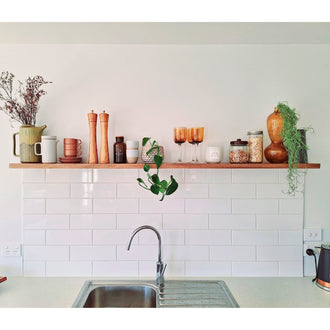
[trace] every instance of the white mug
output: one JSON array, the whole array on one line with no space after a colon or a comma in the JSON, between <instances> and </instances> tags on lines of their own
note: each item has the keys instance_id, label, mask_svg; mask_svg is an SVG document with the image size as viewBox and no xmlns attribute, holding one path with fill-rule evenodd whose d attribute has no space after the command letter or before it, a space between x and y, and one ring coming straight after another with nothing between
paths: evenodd
<instances>
[{"instance_id":1,"label":"white mug","mask_svg":"<svg viewBox=\"0 0 330 330\"><path fill-rule=\"evenodd\" d=\"M41 142L38 142L34 144L34 153L37 155L41 155L42 161L42 163L57 163L57 145L58 141L56 136L41 136ZM38 145L40 145L41 151L42 152L38 153L36 147Z\"/></svg>"},{"instance_id":2,"label":"white mug","mask_svg":"<svg viewBox=\"0 0 330 330\"><path fill-rule=\"evenodd\" d=\"M133 149L126 149L126 157L127 163L128 163L132 164L137 163L139 154L138 148L137 150Z\"/></svg>"}]
</instances>

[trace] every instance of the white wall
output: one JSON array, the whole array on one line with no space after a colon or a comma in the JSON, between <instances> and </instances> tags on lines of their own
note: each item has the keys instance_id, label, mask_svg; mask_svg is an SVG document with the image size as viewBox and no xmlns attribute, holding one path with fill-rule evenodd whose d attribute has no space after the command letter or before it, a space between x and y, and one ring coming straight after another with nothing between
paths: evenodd
<instances>
[{"instance_id":1,"label":"white wall","mask_svg":"<svg viewBox=\"0 0 330 330\"><path fill-rule=\"evenodd\" d=\"M75 137L83 139L85 161L87 156L88 140L87 113L92 109L99 113L104 109L110 113L110 144L114 142L114 135L124 135L126 139L140 139L144 136L151 136L164 145L166 161L175 161L177 148L172 141L172 127L179 125L206 125L206 135L204 147L208 145L221 145L224 161L228 161L228 147L230 139L245 138L247 130L262 129L265 134L265 147L269 142L265 121L278 101L286 101L301 114L300 126L313 126L316 134L308 134L309 162L321 162L321 170L309 170L306 180L305 226L330 229L329 220L330 206L327 186L330 180L328 147L330 118L328 98L330 73L329 59L330 45L25 45L0 45L0 61L2 69L13 72L20 81L31 75L40 74L54 83L47 87L48 94L41 99L38 124L47 124L48 128L43 134L57 135L61 141L66 137ZM10 241L21 241L20 171L8 169L8 162L18 161L11 156L12 143L11 136L16 130L11 128L5 115L1 114L0 128L2 133L1 145L2 149L0 201L2 210L0 217L0 245ZM6 269L17 269L18 262L1 257L0 264L6 265ZM190 158L189 146L185 144L186 158ZM62 142L58 149L61 156Z\"/></svg>"}]
</instances>

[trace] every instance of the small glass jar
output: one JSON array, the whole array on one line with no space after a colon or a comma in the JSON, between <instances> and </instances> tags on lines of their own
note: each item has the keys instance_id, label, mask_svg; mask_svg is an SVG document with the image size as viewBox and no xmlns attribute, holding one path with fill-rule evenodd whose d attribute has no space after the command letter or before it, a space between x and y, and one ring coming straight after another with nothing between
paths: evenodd
<instances>
[{"instance_id":1,"label":"small glass jar","mask_svg":"<svg viewBox=\"0 0 330 330\"><path fill-rule=\"evenodd\" d=\"M122 136L116 136L116 142L114 145L114 163L126 163L126 145L124 142L124 137Z\"/></svg>"},{"instance_id":2,"label":"small glass jar","mask_svg":"<svg viewBox=\"0 0 330 330\"><path fill-rule=\"evenodd\" d=\"M262 163L263 161L263 131L249 131L247 132L248 140L248 145L249 149L248 151L249 155L248 160L249 163Z\"/></svg>"},{"instance_id":3,"label":"small glass jar","mask_svg":"<svg viewBox=\"0 0 330 330\"><path fill-rule=\"evenodd\" d=\"M243 141L240 139L235 140L237 141L231 141L230 144L230 150L229 159L230 163L247 163L248 161L248 151L247 144L248 146L248 141Z\"/></svg>"}]
</instances>

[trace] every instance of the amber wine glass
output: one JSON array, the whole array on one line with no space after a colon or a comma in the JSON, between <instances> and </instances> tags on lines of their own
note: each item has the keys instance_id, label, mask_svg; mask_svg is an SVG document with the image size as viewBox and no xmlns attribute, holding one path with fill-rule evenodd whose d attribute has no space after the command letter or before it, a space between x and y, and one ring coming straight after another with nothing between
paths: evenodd
<instances>
[{"instance_id":1,"label":"amber wine glass","mask_svg":"<svg viewBox=\"0 0 330 330\"><path fill-rule=\"evenodd\" d=\"M189 128L187 132L187 139L190 144L192 144L192 148L195 143L193 140L192 129L193 128ZM194 153L192 149L191 156L192 154L191 158L192 156L191 162L193 163L195 162Z\"/></svg>"},{"instance_id":2,"label":"amber wine glass","mask_svg":"<svg viewBox=\"0 0 330 330\"><path fill-rule=\"evenodd\" d=\"M182 161L182 146L180 145L186 141L187 137L187 128L185 127L178 127L174 128L174 141L177 145L178 144L179 149L179 153L177 162L181 163Z\"/></svg>"},{"instance_id":3,"label":"amber wine glass","mask_svg":"<svg viewBox=\"0 0 330 330\"><path fill-rule=\"evenodd\" d=\"M195 160L197 164L199 162L198 157L198 153L199 151L198 146L202 141L203 143L204 135L204 127L195 127L191 129L192 131L191 130L192 139L195 145Z\"/></svg>"}]
</instances>

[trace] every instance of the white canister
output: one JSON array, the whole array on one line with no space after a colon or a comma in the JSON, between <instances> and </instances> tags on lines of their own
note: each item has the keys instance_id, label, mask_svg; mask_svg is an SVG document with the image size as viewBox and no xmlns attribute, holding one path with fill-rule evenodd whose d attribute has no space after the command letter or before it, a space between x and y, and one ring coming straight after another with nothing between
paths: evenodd
<instances>
[{"instance_id":1,"label":"white canister","mask_svg":"<svg viewBox=\"0 0 330 330\"><path fill-rule=\"evenodd\" d=\"M221 161L220 152L220 148L218 147L207 147L205 157L206 162L209 163L219 163Z\"/></svg>"},{"instance_id":2,"label":"white canister","mask_svg":"<svg viewBox=\"0 0 330 330\"><path fill-rule=\"evenodd\" d=\"M37 155L41 155L42 161L42 163L57 163L57 145L58 141L56 136L41 136L41 142L38 142L34 144L34 153ZM40 145L41 152L39 154L37 151L37 145Z\"/></svg>"},{"instance_id":3,"label":"white canister","mask_svg":"<svg viewBox=\"0 0 330 330\"><path fill-rule=\"evenodd\" d=\"M127 163L134 164L132 163L137 163L139 154L139 141L135 141L130 140L126 141L126 157Z\"/></svg>"}]
</instances>

